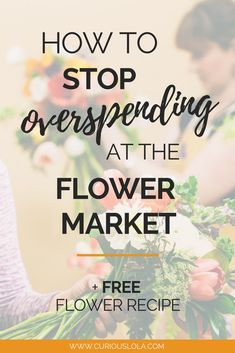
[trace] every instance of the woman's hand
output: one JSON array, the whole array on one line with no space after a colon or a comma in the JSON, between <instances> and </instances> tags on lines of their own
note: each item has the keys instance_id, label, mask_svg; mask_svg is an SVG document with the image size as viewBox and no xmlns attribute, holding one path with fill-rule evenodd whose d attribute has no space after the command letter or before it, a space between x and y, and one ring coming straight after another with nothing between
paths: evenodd
<instances>
[{"instance_id":1,"label":"woman's hand","mask_svg":"<svg viewBox=\"0 0 235 353\"><path fill-rule=\"evenodd\" d=\"M81 297L88 292L93 291L93 287L95 283L100 289L101 285L101 280L97 276L93 275L88 275L83 278L77 282L70 288L55 295L52 300L50 304L49 310L54 311L56 310L56 299L61 298L71 300L75 300ZM102 338L106 337L108 333L112 333L116 330L117 322L123 321L125 319L125 315L123 312L115 313L99 310L98 313L99 316L95 319L96 336Z\"/></svg>"}]
</instances>

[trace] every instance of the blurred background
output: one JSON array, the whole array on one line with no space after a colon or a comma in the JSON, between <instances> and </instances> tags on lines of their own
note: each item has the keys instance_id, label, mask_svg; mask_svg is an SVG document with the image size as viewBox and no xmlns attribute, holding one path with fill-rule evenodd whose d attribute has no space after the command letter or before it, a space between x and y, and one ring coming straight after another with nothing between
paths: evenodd
<instances>
[{"instance_id":1,"label":"blurred background","mask_svg":"<svg viewBox=\"0 0 235 353\"><path fill-rule=\"evenodd\" d=\"M107 66L115 68L122 67L133 67L136 71L137 77L134 83L128 85L128 94L134 100L138 97L144 97L149 100L158 102L167 86L172 83L187 96L200 96L204 91L197 77L191 70L187 53L176 48L175 41L175 34L181 20L186 12L200 1L194 0L183 0L179 1L167 0L152 0L139 2L134 0L121 0L114 2L104 0L92 1L71 0L66 2L24 0L18 1L2 1L0 6L2 15L1 29L1 91L0 106L12 106L17 112L29 110L33 105L31 101L23 95L23 87L25 79L24 68L23 64L9 65L9 51L16 46L22 48L27 57L41 58L41 35L44 30L50 39L58 30L62 34L72 31L80 32L91 32L95 31L114 32L113 43L105 55L92 54L92 60L101 68ZM16 136L16 129L20 128L21 115L17 113L0 122L0 158L7 166L11 180L16 204L19 240L23 258L32 285L35 290L43 292L69 287L82 275L77 268L69 268L68 263L68 257L73 253L78 239L77 235L61 237L61 212L65 210L69 212L74 210L74 203L69 197L65 197L63 201L57 201L56 196L56 178L63 174L64 164L63 158L44 172L38 170L33 167L28 152L24 151L17 141ZM135 49L127 56L120 42L114 35L120 31L152 32L158 37L158 47L156 51L149 55L142 54ZM144 130L144 135L156 141L164 141L164 136L167 132L165 128L155 127L147 125Z\"/></svg>"}]
</instances>

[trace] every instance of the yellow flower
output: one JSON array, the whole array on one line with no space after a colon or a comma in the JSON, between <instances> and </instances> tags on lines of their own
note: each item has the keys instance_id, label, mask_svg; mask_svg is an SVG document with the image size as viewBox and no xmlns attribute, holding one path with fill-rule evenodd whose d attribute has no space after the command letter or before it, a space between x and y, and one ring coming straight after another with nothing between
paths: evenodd
<instances>
[{"instance_id":1,"label":"yellow flower","mask_svg":"<svg viewBox=\"0 0 235 353\"><path fill-rule=\"evenodd\" d=\"M49 66L53 63L54 57L51 51L49 50L47 51L46 52L46 53L41 56L41 63L44 68L48 67Z\"/></svg>"},{"instance_id":2,"label":"yellow flower","mask_svg":"<svg viewBox=\"0 0 235 353\"><path fill-rule=\"evenodd\" d=\"M66 68L68 67L72 67L77 69L82 68L87 68L91 66L89 63L84 60L80 58L73 58L75 59L71 59L66 62Z\"/></svg>"},{"instance_id":3,"label":"yellow flower","mask_svg":"<svg viewBox=\"0 0 235 353\"><path fill-rule=\"evenodd\" d=\"M31 80L29 79L28 78L24 84L23 89L23 94L26 96L30 96L29 85Z\"/></svg>"},{"instance_id":4,"label":"yellow flower","mask_svg":"<svg viewBox=\"0 0 235 353\"><path fill-rule=\"evenodd\" d=\"M39 72L41 68L41 65L39 61L31 58L27 60L25 66L26 64L26 73L28 76L32 76L33 72Z\"/></svg>"},{"instance_id":5,"label":"yellow flower","mask_svg":"<svg viewBox=\"0 0 235 353\"><path fill-rule=\"evenodd\" d=\"M44 139L45 141L46 135L46 133L44 136L40 135L39 131L37 129L33 129L33 131L31 133L32 140L37 144L40 144Z\"/></svg>"}]
</instances>

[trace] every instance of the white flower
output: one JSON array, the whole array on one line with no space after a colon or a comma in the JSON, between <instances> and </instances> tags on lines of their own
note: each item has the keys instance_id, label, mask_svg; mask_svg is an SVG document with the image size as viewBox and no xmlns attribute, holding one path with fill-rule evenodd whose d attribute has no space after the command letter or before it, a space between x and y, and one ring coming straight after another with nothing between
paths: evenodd
<instances>
[{"instance_id":1,"label":"white flower","mask_svg":"<svg viewBox=\"0 0 235 353\"><path fill-rule=\"evenodd\" d=\"M89 243L88 242L80 241L76 244L75 250L77 254L89 254L93 253L92 249ZM92 257L86 256L88 257L80 257L76 255L75 255L77 260L76 261L76 265L81 268L83 269L87 269L91 267L94 262Z\"/></svg>"},{"instance_id":2,"label":"white flower","mask_svg":"<svg viewBox=\"0 0 235 353\"><path fill-rule=\"evenodd\" d=\"M132 155L130 156L129 157L126 161L125 159L124 163L126 168L130 169L134 168L134 167L138 161L137 162L137 157L133 155Z\"/></svg>"},{"instance_id":3,"label":"white flower","mask_svg":"<svg viewBox=\"0 0 235 353\"><path fill-rule=\"evenodd\" d=\"M71 57L71 53L70 53L67 51L62 47L58 50L60 51L58 53L57 46L55 45L50 45L52 46L48 46L50 50L51 50L54 55L58 55L58 54L64 57Z\"/></svg>"},{"instance_id":4,"label":"white flower","mask_svg":"<svg viewBox=\"0 0 235 353\"><path fill-rule=\"evenodd\" d=\"M39 145L35 151L33 157L33 164L38 167L44 167L52 164L58 161L59 159L59 151L57 146L52 142L47 141Z\"/></svg>"},{"instance_id":5,"label":"white flower","mask_svg":"<svg viewBox=\"0 0 235 353\"><path fill-rule=\"evenodd\" d=\"M167 250L171 250L175 243L175 250L179 250L190 256L201 256L214 249L212 242L207 237L200 233L198 229L193 225L190 219L178 213L175 217L171 217L170 224L170 234L165 235L167 242L168 240ZM124 220L120 226L122 234L118 234L115 230L111 230L111 234L106 234L105 237L109 242L112 249L124 249L129 242L133 248L140 250L145 248L146 239L147 240L152 242L157 235L148 235L139 234L132 228L131 234L124 234ZM123 221L125 213L128 213L131 220L137 213L147 213L151 212L151 208L141 206L140 200L138 200L131 206L127 203L120 203L115 206L112 211L106 211L120 214ZM165 223L163 219L157 221L157 229L160 234L164 234L165 228ZM143 229L143 217L140 216L135 223L142 232ZM103 226L106 220L106 214L102 214L99 218Z\"/></svg>"},{"instance_id":6,"label":"white flower","mask_svg":"<svg viewBox=\"0 0 235 353\"><path fill-rule=\"evenodd\" d=\"M194 226L189 218L180 214L177 214L176 217L171 218L170 229L170 233L167 237L167 239L170 243L171 248L175 242L175 249L180 250L191 256L198 256L196 257L202 256L215 248L212 243L207 237L200 233L198 229Z\"/></svg>"},{"instance_id":7,"label":"white flower","mask_svg":"<svg viewBox=\"0 0 235 353\"><path fill-rule=\"evenodd\" d=\"M75 157L83 154L85 150L85 148L84 144L80 139L75 136L71 135L65 142L64 146L67 153L70 157Z\"/></svg>"},{"instance_id":8,"label":"white flower","mask_svg":"<svg viewBox=\"0 0 235 353\"><path fill-rule=\"evenodd\" d=\"M80 241L76 244L75 250L77 253L84 254L91 254L93 252L89 243L88 242Z\"/></svg>"},{"instance_id":9,"label":"white flower","mask_svg":"<svg viewBox=\"0 0 235 353\"><path fill-rule=\"evenodd\" d=\"M132 227L132 232L129 234L124 234L124 220L120 227L122 234L119 234L113 230L112 230L111 234L105 234L106 239L110 242L110 246L114 249L124 249L129 242L132 247L136 248L136 249L140 250L145 248L146 239L153 240L153 235L148 235L138 234ZM111 211L107 211L107 213L111 212L112 213L116 213L120 214L123 221L124 219L124 213L128 213L130 218L134 217L138 213L147 213L151 211L151 209L146 207L144 208L140 206L140 201L138 200L131 206L127 203L120 203L115 206ZM143 224L141 215L135 223L141 231L143 228ZM106 220L105 214L103 214L99 217L102 224L104 225Z\"/></svg>"},{"instance_id":10,"label":"white flower","mask_svg":"<svg viewBox=\"0 0 235 353\"><path fill-rule=\"evenodd\" d=\"M45 77L35 76L31 81L29 85L29 91L31 95L32 100L35 102L40 102L44 100L47 96L48 92L48 79Z\"/></svg>"},{"instance_id":11,"label":"white flower","mask_svg":"<svg viewBox=\"0 0 235 353\"><path fill-rule=\"evenodd\" d=\"M7 62L10 64L15 64L23 62L25 60L26 56L24 51L23 48L22 48L18 46L13 46L15 47L10 48L7 53L6 58Z\"/></svg>"}]
</instances>

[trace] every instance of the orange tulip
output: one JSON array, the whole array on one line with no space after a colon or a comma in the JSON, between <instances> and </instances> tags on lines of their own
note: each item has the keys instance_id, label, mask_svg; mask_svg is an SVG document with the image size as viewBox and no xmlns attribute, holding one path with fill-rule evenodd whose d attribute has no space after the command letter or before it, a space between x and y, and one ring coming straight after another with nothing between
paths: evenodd
<instances>
[{"instance_id":1,"label":"orange tulip","mask_svg":"<svg viewBox=\"0 0 235 353\"><path fill-rule=\"evenodd\" d=\"M88 102L87 97L84 91L80 88L79 90L69 91L63 87L64 82L63 73L61 72L57 72L49 78L48 85L49 98L53 104L59 107L63 107L74 106L78 105L81 108L85 109L87 106Z\"/></svg>"}]
</instances>

